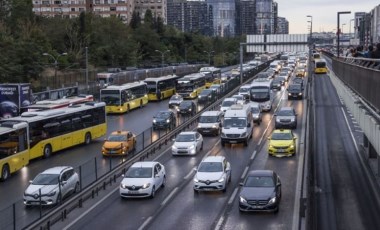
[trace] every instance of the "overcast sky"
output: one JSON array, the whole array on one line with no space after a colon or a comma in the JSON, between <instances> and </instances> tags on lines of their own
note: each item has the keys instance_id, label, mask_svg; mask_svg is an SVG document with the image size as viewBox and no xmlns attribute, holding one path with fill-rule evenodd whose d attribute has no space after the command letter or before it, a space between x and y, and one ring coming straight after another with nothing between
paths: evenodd
<instances>
[{"instance_id":1,"label":"overcast sky","mask_svg":"<svg viewBox=\"0 0 380 230\"><path fill-rule=\"evenodd\" d=\"M311 15L313 18L313 32L326 32L333 31L337 26L337 12L344 11L351 11L351 14L343 15L340 16L340 24L345 23L343 27L343 32L345 33L349 32L350 19L354 19L354 12L369 12L376 6L380 4L380 0L275 0L278 4L278 16L286 18L289 22L289 34L301 34L308 33L308 25L307 21L311 18L307 18L306 15ZM351 22L351 31L353 31L354 22Z\"/></svg>"}]
</instances>

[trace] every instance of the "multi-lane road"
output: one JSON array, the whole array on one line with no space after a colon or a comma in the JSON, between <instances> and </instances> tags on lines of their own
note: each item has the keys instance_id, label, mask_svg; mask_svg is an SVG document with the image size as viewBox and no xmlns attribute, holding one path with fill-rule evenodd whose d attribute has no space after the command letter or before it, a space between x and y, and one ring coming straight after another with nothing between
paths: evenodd
<instances>
[{"instance_id":1,"label":"multi-lane road","mask_svg":"<svg viewBox=\"0 0 380 230\"><path fill-rule=\"evenodd\" d=\"M294 229L298 224L300 200L299 202L303 160L305 156L306 139L307 107L312 108L314 126L314 141L309 153L313 160L314 174L309 176L314 178L312 187L316 205L307 210L313 214L313 222L315 229L377 229L380 223L376 215L379 211L380 204L377 198L379 192L378 187L360 158L354 140L360 141L360 134L353 129L354 125L332 86L328 75L313 76L310 100L288 100L285 87L280 91L276 91L273 111L264 114L262 124L254 126L254 135L247 147L240 145L232 145L220 146L220 137L205 137L203 151L195 156L172 157L170 150L170 143L148 159L159 161L166 167L167 175L166 187L158 191L154 199L123 199L118 195L118 182L104 194L97 201L76 210L64 221L53 225L52 229L226 229ZM0 184L1 194L13 194L4 199L0 199L0 210L19 200L18 208L22 208L21 201L22 195L30 180L38 173L49 167L60 165L70 165L76 167L98 157L100 170L107 171L109 159L103 159L100 152L103 140L96 140L92 145L75 147L58 153L47 159L36 160L22 170L13 175L8 181ZM251 169L272 169L280 175L282 183L282 198L279 213L240 213L238 207L239 184ZM276 110L283 106L293 106L297 113L298 126L294 131L297 138L297 156L286 158L275 158L267 155L267 139L274 127L273 116ZM231 163L232 180L225 192L208 192L194 193L192 180L195 173L194 169L206 155L223 155ZM150 103L145 107L120 116L108 116L108 133L114 130L125 129L130 130L138 134L151 127L152 117L157 111L167 109L167 100L156 103ZM24 209L24 215L36 215L38 209ZM115 164L121 159L112 159Z\"/></svg>"}]
</instances>

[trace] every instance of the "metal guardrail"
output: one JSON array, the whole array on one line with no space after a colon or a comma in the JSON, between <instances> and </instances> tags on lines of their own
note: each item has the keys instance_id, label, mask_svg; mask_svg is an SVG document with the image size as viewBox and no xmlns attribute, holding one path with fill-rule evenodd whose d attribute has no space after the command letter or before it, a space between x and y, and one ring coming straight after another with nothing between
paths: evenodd
<instances>
[{"instance_id":1,"label":"metal guardrail","mask_svg":"<svg viewBox=\"0 0 380 230\"><path fill-rule=\"evenodd\" d=\"M95 197L95 196L99 191L104 189L109 185L116 183L116 179L125 173L125 169L130 165L137 161L142 161L152 155L163 146L171 142L174 137L183 130L189 127L197 121L202 112L207 111L211 109L215 109L225 98L230 96L237 91L240 84L240 78L236 78L228 82L228 84L233 84L228 86L228 92L214 103L204 108L194 116L171 131L165 134L159 139L148 146L134 156L103 175L96 181L76 195L72 197L57 208L48 213L24 229L50 229L50 227L59 221L63 221L72 210L82 207L85 201ZM250 75L245 77L243 84L247 83L255 77L257 73L265 69L269 66L269 62L267 62L255 69Z\"/></svg>"}]
</instances>

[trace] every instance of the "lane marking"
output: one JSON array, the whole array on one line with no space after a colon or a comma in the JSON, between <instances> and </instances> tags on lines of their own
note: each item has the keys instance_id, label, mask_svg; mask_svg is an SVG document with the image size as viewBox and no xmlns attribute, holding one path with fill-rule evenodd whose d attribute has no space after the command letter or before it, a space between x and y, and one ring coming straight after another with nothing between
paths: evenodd
<instances>
[{"instance_id":1,"label":"lane marking","mask_svg":"<svg viewBox=\"0 0 380 230\"><path fill-rule=\"evenodd\" d=\"M248 171L249 167L247 166L246 166L243 173L241 177L241 179L244 179Z\"/></svg>"},{"instance_id":2,"label":"lane marking","mask_svg":"<svg viewBox=\"0 0 380 230\"><path fill-rule=\"evenodd\" d=\"M236 196L238 189L239 188L235 188L234 191L231 196L228 202L229 205L232 204L232 203L234 200Z\"/></svg>"},{"instance_id":3,"label":"lane marking","mask_svg":"<svg viewBox=\"0 0 380 230\"><path fill-rule=\"evenodd\" d=\"M196 168L195 166L184 178L184 180L187 180L193 173Z\"/></svg>"},{"instance_id":4,"label":"lane marking","mask_svg":"<svg viewBox=\"0 0 380 230\"><path fill-rule=\"evenodd\" d=\"M224 219L224 216L222 216L219 220L216 226L215 225L215 230L217 230L221 229Z\"/></svg>"},{"instance_id":5,"label":"lane marking","mask_svg":"<svg viewBox=\"0 0 380 230\"><path fill-rule=\"evenodd\" d=\"M152 160L155 161L156 161L163 155L173 147L171 146L169 147L156 157Z\"/></svg>"},{"instance_id":6,"label":"lane marking","mask_svg":"<svg viewBox=\"0 0 380 230\"><path fill-rule=\"evenodd\" d=\"M139 230L143 230L148 224L152 219L152 216L151 216L149 217L148 217L144 223L142 224L144 225L139 226L141 227L137 229Z\"/></svg>"},{"instance_id":7,"label":"lane marking","mask_svg":"<svg viewBox=\"0 0 380 230\"><path fill-rule=\"evenodd\" d=\"M178 187L175 187L173 191L172 189L172 191L161 204L161 206L164 206L171 198L176 192L178 189Z\"/></svg>"},{"instance_id":8,"label":"lane marking","mask_svg":"<svg viewBox=\"0 0 380 230\"><path fill-rule=\"evenodd\" d=\"M249 159L252 160L255 158L256 154L256 149L252 154L251 158Z\"/></svg>"}]
</instances>

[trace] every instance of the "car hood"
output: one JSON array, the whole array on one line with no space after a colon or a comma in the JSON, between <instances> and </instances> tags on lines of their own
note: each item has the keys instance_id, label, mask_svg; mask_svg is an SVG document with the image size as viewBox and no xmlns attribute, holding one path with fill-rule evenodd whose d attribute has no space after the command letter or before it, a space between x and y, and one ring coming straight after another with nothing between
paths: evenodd
<instances>
[{"instance_id":1,"label":"car hood","mask_svg":"<svg viewBox=\"0 0 380 230\"><path fill-rule=\"evenodd\" d=\"M183 101L180 100L171 100L170 99L169 104L178 104Z\"/></svg>"},{"instance_id":2,"label":"car hood","mask_svg":"<svg viewBox=\"0 0 380 230\"><path fill-rule=\"evenodd\" d=\"M156 117L152 118L159 122L164 121L165 121L170 118L166 117L168 118L159 117Z\"/></svg>"},{"instance_id":3,"label":"car hood","mask_svg":"<svg viewBox=\"0 0 380 230\"><path fill-rule=\"evenodd\" d=\"M179 109L191 109L191 106L179 106Z\"/></svg>"},{"instance_id":4,"label":"car hood","mask_svg":"<svg viewBox=\"0 0 380 230\"><path fill-rule=\"evenodd\" d=\"M187 148L193 145L195 145L195 142L176 142L175 141L174 146L178 148L179 147L181 148L182 146L182 148L186 147Z\"/></svg>"},{"instance_id":5,"label":"car hood","mask_svg":"<svg viewBox=\"0 0 380 230\"><path fill-rule=\"evenodd\" d=\"M199 180L203 180L204 181L208 180L212 181L214 180L218 180L223 176L223 172L197 172L195 177Z\"/></svg>"},{"instance_id":6,"label":"car hood","mask_svg":"<svg viewBox=\"0 0 380 230\"><path fill-rule=\"evenodd\" d=\"M58 187L58 185L38 185L30 184L26 190L25 191L26 194L39 194L39 190L41 189L41 194L47 194L49 193Z\"/></svg>"},{"instance_id":7,"label":"car hood","mask_svg":"<svg viewBox=\"0 0 380 230\"><path fill-rule=\"evenodd\" d=\"M243 187L239 195L247 200L268 200L274 197L275 195L275 188L273 187Z\"/></svg>"},{"instance_id":8,"label":"car hood","mask_svg":"<svg viewBox=\"0 0 380 230\"><path fill-rule=\"evenodd\" d=\"M276 119L279 120L295 120L295 116L277 116Z\"/></svg>"},{"instance_id":9,"label":"car hood","mask_svg":"<svg viewBox=\"0 0 380 230\"><path fill-rule=\"evenodd\" d=\"M281 147L285 147L290 145L293 144L293 140L271 140L269 144L275 146Z\"/></svg>"},{"instance_id":10,"label":"car hood","mask_svg":"<svg viewBox=\"0 0 380 230\"><path fill-rule=\"evenodd\" d=\"M103 146L105 148L120 148L123 143L121 142L105 142Z\"/></svg>"},{"instance_id":11,"label":"car hood","mask_svg":"<svg viewBox=\"0 0 380 230\"><path fill-rule=\"evenodd\" d=\"M299 89L288 89L288 92L293 93L298 93L303 92Z\"/></svg>"},{"instance_id":12,"label":"car hood","mask_svg":"<svg viewBox=\"0 0 380 230\"><path fill-rule=\"evenodd\" d=\"M141 186L147 183L152 183L152 178L123 178L123 181L122 179L121 184L129 186Z\"/></svg>"}]
</instances>

